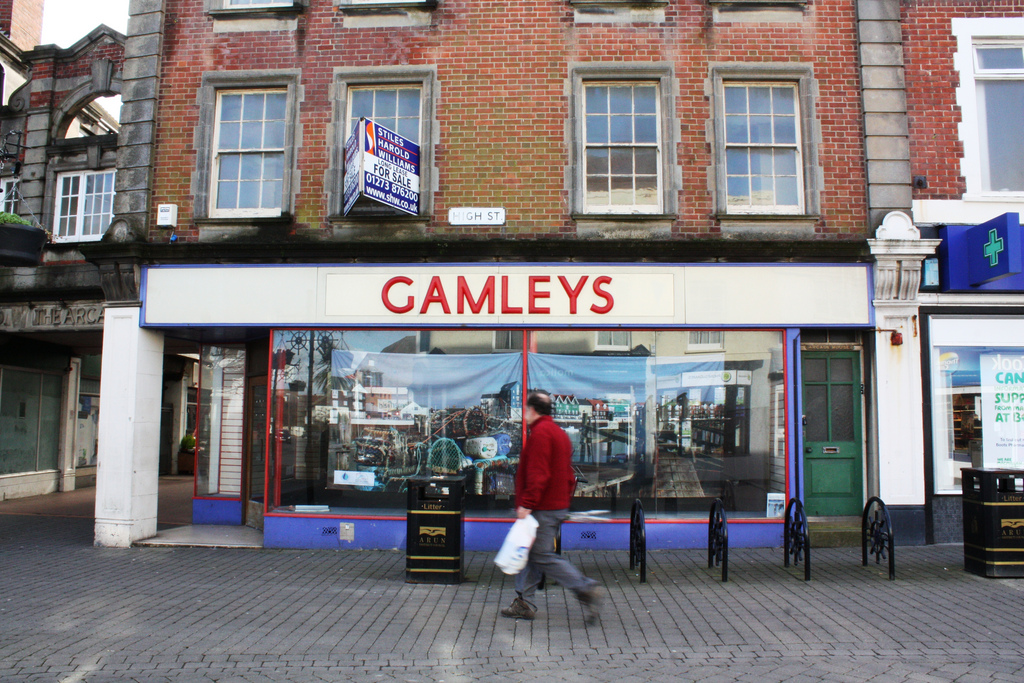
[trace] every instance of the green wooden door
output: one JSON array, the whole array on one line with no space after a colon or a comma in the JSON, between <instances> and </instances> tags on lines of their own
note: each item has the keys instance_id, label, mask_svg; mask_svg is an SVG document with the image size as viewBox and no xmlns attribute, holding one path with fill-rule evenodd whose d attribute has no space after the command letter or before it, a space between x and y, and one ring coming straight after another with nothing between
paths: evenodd
<instances>
[{"instance_id":1,"label":"green wooden door","mask_svg":"<svg viewBox=\"0 0 1024 683\"><path fill-rule=\"evenodd\" d=\"M863 460L859 353L855 351L835 351L831 352L804 352L802 356L803 375L804 437L804 452L805 512L811 516L844 516L861 514L863 501L862 486Z\"/></svg>"}]
</instances>

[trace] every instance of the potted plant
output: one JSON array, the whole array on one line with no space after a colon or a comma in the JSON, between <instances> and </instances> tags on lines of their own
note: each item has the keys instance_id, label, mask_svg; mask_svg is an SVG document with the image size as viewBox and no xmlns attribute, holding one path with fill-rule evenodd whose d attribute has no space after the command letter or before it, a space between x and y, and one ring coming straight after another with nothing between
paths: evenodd
<instances>
[{"instance_id":1,"label":"potted plant","mask_svg":"<svg viewBox=\"0 0 1024 683\"><path fill-rule=\"evenodd\" d=\"M0 211L0 265L9 266L26 266L39 265L43 248L47 240L47 234L42 228L34 226L27 220L15 214Z\"/></svg>"},{"instance_id":2,"label":"potted plant","mask_svg":"<svg viewBox=\"0 0 1024 683\"><path fill-rule=\"evenodd\" d=\"M185 434L182 438L179 445L178 464L178 474L187 474L193 474L195 466L195 459L194 454L196 441L193 434Z\"/></svg>"}]
</instances>

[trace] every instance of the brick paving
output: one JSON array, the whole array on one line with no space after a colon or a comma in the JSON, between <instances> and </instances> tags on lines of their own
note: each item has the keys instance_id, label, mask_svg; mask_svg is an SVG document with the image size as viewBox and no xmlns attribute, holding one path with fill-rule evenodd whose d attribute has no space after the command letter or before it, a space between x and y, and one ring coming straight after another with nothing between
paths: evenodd
<instances>
[{"instance_id":1,"label":"brick paving","mask_svg":"<svg viewBox=\"0 0 1024 683\"><path fill-rule=\"evenodd\" d=\"M180 547L111 549L93 547L91 519L0 513L0 681L79 683L188 681L234 683L348 681L522 681L704 681L915 681L1024 681L1024 580L987 579L964 572L960 545L897 548L897 581L889 582L885 565L862 567L858 548L814 549L812 582L803 582L802 567L784 569L780 549L731 549L729 583L721 583L719 570L709 570L701 549L650 552L647 584L640 584L624 552L573 552L570 559L606 585L608 596L599 623L586 625L577 602L556 585L539 594L539 615L535 622L504 620L497 611L513 597L512 580L496 570L488 553L467 553L468 581L455 587L404 583L404 553L381 551L236 550Z\"/></svg>"}]
</instances>

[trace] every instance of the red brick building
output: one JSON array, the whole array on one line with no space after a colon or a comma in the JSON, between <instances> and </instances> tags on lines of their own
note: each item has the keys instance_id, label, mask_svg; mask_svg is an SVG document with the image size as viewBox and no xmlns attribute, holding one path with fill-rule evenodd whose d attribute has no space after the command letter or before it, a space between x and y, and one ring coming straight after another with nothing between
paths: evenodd
<instances>
[{"instance_id":1,"label":"red brick building","mask_svg":"<svg viewBox=\"0 0 1024 683\"><path fill-rule=\"evenodd\" d=\"M579 506L610 508L621 523L574 529L564 542L579 548L621 547L628 532L625 512L636 498L666 524L655 544L693 544L712 500L722 498L736 525L735 543L771 545L782 541L780 504L797 497L812 516L857 515L870 495L883 494L913 541L924 538L920 413L907 420L891 378L910 376L920 395L915 299L921 258L929 251L909 219L911 179L898 2L707 2L553 1L501 8L477 2L166 0L134 6L123 77L115 217L103 240L82 248L100 272L106 298L97 544L122 545L155 532L160 386L168 354L199 353L195 521L261 526L267 546L397 547L407 543L406 482L419 473L458 475L466 480L466 547L494 548L508 522L509 489L524 431L520 414L525 388L540 388L610 407L561 417L574 443ZM908 473L922 484L900 487Z\"/></svg>"}]
</instances>

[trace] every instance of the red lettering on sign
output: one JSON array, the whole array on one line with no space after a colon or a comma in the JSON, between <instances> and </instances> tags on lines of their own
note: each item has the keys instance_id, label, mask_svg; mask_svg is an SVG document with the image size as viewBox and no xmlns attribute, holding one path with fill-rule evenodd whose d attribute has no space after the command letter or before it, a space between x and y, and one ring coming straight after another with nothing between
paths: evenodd
<instances>
[{"instance_id":1,"label":"red lettering on sign","mask_svg":"<svg viewBox=\"0 0 1024 683\"><path fill-rule=\"evenodd\" d=\"M446 299L441 280L439 276L432 277L419 312L421 315L427 313L429 306L435 303L441 303L444 314L450 314L451 310Z\"/></svg>"},{"instance_id":2,"label":"red lettering on sign","mask_svg":"<svg viewBox=\"0 0 1024 683\"><path fill-rule=\"evenodd\" d=\"M607 301L604 306L591 305L590 310L595 313L600 314L605 314L611 311L614 305L614 300L611 294L602 289L602 285L611 284L612 280L611 276L600 276L594 279L592 288L595 294Z\"/></svg>"},{"instance_id":3,"label":"red lettering on sign","mask_svg":"<svg viewBox=\"0 0 1024 683\"><path fill-rule=\"evenodd\" d=\"M457 312L460 314L464 313L464 304L468 302L471 313L479 314L482 309L485 299L488 304L488 314L494 314L495 310L495 280L494 276L489 276L480 294L480 298L474 301L472 296L472 292L464 276L459 276L458 281L457 304Z\"/></svg>"},{"instance_id":4,"label":"red lettering on sign","mask_svg":"<svg viewBox=\"0 0 1024 683\"><path fill-rule=\"evenodd\" d=\"M571 287L565 276L559 276L558 278L564 290L569 298L569 313L573 315L577 314L577 300L584 286L588 279L588 276L584 275L580 279L575 287Z\"/></svg>"},{"instance_id":5,"label":"red lettering on sign","mask_svg":"<svg viewBox=\"0 0 1024 683\"><path fill-rule=\"evenodd\" d=\"M501 297L501 314L521 314L523 311L522 307L513 307L509 305L508 300L509 291L508 280L508 276L502 276Z\"/></svg>"},{"instance_id":6,"label":"red lettering on sign","mask_svg":"<svg viewBox=\"0 0 1024 683\"><path fill-rule=\"evenodd\" d=\"M540 283L546 283L550 281L550 276L529 276L528 309L530 314L550 314L550 308L540 306L536 305L536 300L550 298L550 292L546 291L537 291L536 286Z\"/></svg>"},{"instance_id":7,"label":"red lettering on sign","mask_svg":"<svg viewBox=\"0 0 1024 683\"><path fill-rule=\"evenodd\" d=\"M413 309L414 305L413 295L409 295L405 306L396 306L390 299L390 291L395 284L413 285L413 280L405 276L397 276L387 281L382 290L381 295L383 303L388 310L394 313L406 313Z\"/></svg>"}]
</instances>

